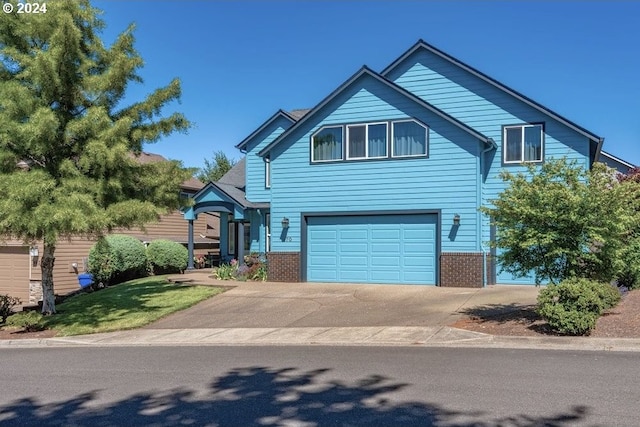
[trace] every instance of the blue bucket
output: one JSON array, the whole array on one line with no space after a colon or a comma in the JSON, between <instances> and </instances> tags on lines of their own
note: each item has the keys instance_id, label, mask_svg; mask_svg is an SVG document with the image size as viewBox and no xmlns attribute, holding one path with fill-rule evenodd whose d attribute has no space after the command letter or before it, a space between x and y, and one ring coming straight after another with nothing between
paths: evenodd
<instances>
[{"instance_id":1,"label":"blue bucket","mask_svg":"<svg viewBox=\"0 0 640 427\"><path fill-rule=\"evenodd\" d=\"M93 284L93 280L94 278L92 274L88 273L82 273L77 276L78 278L79 284L81 288L85 288Z\"/></svg>"}]
</instances>

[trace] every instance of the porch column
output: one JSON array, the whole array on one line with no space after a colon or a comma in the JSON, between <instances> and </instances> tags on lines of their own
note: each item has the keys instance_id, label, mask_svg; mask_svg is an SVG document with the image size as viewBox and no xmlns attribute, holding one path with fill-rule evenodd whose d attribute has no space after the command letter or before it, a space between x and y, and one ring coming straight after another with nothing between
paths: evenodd
<instances>
[{"instance_id":1,"label":"porch column","mask_svg":"<svg viewBox=\"0 0 640 427\"><path fill-rule=\"evenodd\" d=\"M193 237L194 229L194 223L191 218L188 222L188 261L187 270L194 270L194 235Z\"/></svg>"},{"instance_id":2,"label":"porch column","mask_svg":"<svg viewBox=\"0 0 640 427\"><path fill-rule=\"evenodd\" d=\"M244 264L244 223L238 221L237 226L237 248L239 266L240 265Z\"/></svg>"}]
</instances>

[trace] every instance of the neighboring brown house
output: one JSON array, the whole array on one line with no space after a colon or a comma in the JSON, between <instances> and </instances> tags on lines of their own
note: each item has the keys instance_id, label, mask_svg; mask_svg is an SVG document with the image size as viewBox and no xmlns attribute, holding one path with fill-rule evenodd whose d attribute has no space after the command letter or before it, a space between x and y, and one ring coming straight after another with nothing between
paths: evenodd
<instances>
[{"instance_id":1,"label":"neighboring brown house","mask_svg":"<svg viewBox=\"0 0 640 427\"><path fill-rule=\"evenodd\" d=\"M43 251L42 243L30 247L19 241L9 240L0 243L0 295L5 294L20 298L22 304L35 303L42 299L40 261ZM63 295L76 291L79 287L77 275L85 271L87 267L87 259L90 248L96 240L76 237L70 239L61 239L56 246L54 271L53 275L56 294ZM140 229L117 229L112 234L124 234L133 236L145 243L161 238L175 241L187 245L188 223L179 210L161 217L159 222L146 225L144 232ZM195 250L196 257L210 253L219 254L219 215L202 215L194 222ZM190 195L195 193L205 185L194 177L182 184L181 191ZM166 160L163 156L149 153L142 153L136 158L143 163Z\"/></svg>"}]
</instances>

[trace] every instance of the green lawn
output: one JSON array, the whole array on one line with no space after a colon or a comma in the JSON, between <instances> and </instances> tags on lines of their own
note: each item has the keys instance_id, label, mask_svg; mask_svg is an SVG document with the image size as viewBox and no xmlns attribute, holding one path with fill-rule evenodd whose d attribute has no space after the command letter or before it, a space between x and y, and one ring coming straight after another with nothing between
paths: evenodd
<instances>
[{"instance_id":1,"label":"green lawn","mask_svg":"<svg viewBox=\"0 0 640 427\"><path fill-rule=\"evenodd\" d=\"M57 306L57 314L44 318L45 328L56 330L59 336L64 336L105 332L137 328L151 323L169 314L189 307L214 295L221 293L224 289L208 286L186 285L178 285L168 282L165 276L155 276L130 281L90 293L84 293L69 298Z\"/></svg>"}]
</instances>

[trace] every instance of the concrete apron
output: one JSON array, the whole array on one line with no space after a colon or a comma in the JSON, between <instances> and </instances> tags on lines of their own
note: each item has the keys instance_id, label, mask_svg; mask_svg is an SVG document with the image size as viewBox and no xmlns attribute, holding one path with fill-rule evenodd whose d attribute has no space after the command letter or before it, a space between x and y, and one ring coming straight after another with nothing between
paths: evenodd
<instances>
[{"instance_id":1,"label":"concrete apron","mask_svg":"<svg viewBox=\"0 0 640 427\"><path fill-rule=\"evenodd\" d=\"M311 283L239 282L216 281L206 277L198 277L194 276L194 283L234 286L222 294L201 303L191 308L169 316L147 327L151 329L222 328L365 327L403 327L407 326L432 327L447 326L466 316L466 309L479 307L496 310L512 310L514 304L523 305L535 304L539 289L533 286L492 286L480 289L458 288L443 288L430 286L392 285L329 284Z\"/></svg>"}]
</instances>

